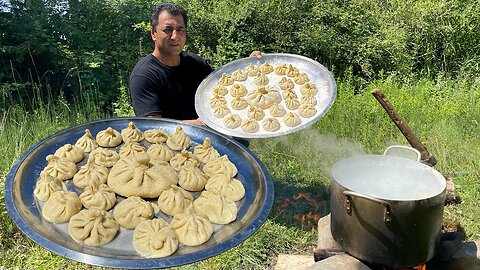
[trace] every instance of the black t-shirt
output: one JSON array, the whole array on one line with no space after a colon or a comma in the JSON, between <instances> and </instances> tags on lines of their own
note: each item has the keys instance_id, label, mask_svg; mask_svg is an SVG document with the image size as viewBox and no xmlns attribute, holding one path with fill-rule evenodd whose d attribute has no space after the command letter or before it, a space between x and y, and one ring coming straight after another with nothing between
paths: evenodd
<instances>
[{"instance_id":1,"label":"black t-shirt","mask_svg":"<svg viewBox=\"0 0 480 270\"><path fill-rule=\"evenodd\" d=\"M214 70L206 61L206 60L195 54L186 52L181 52L180 57L180 65L172 67L163 64L151 54L148 55L141 59L135 66L130 77L129 87L133 106L136 116L145 116L151 114L160 114L162 117L180 120L194 119L198 118L195 108L195 95L198 85Z\"/></svg>"}]
</instances>

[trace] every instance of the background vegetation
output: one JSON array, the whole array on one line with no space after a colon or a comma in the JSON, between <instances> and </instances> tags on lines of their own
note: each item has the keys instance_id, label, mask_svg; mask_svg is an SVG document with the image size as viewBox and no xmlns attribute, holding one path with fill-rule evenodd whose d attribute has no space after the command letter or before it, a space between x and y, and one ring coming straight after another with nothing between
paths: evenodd
<instances>
[{"instance_id":1,"label":"background vegetation","mask_svg":"<svg viewBox=\"0 0 480 270\"><path fill-rule=\"evenodd\" d=\"M360 153L380 153L391 144L408 144L369 92L375 87L382 89L397 109L438 160L436 169L453 179L460 199L458 204L448 205L445 210L445 220L464 225L469 240L480 240L480 162L478 153L480 149L480 5L479 1L443 0L438 1L314 0L303 1L285 0L219 0L180 0L190 15L187 49L203 56L216 67L247 55L253 50L291 53L305 55L322 63L335 75L338 87L337 99L327 115L309 129L291 135L269 140L252 140L250 148L267 166L275 184L276 200L269 218L256 234L237 247L216 257L183 268L190 269L259 269L272 268L279 253L308 253L316 244L315 219L329 212L329 170L334 162L344 157ZM139 0L32 0L28 1L11 0L0 2L0 149L3 156L0 162L0 266L7 268L32 269L87 269L95 267L73 262L47 251L24 236L10 220L3 201L5 178L15 160L33 144L59 130L87 121L119 115L132 115L127 85L130 71L138 59L152 50L147 21L153 1Z\"/></svg>"}]
</instances>

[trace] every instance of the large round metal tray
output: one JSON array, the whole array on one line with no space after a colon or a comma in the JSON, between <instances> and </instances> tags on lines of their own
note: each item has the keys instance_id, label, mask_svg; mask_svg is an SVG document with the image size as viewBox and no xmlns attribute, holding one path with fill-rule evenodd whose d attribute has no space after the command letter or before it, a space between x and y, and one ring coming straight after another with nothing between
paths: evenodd
<instances>
[{"instance_id":1,"label":"large round metal tray","mask_svg":"<svg viewBox=\"0 0 480 270\"><path fill-rule=\"evenodd\" d=\"M173 120L150 118L112 118L87 123L72 127L59 132L35 144L15 162L7 177L5 187L5 201L8 212L13 221L22 232L35 242L45 248L67 258L89 264L107 267L141 269L169 267L183 265L202 260L221 253L236 246L253 234L265 221L272 207L274 190L271 179L264 165L247 148L235 141L207 128L196 126ZM225 155L238 167L238 174L236 178L242 182L247 193L240 203L237 219L228 225L217 226L213 235L207 242L199 246L191 247L184 246L171 256L164 258L143 258L135 252L131 244L132 231L122 229L115 239L106 245L99 247L91 247L77 243L70 238L67 231L67 224L52 224L43 219L40 208L40 204L33 194L37 179L40 173L47 164L45 157L67 143L75 143L84 133L88 127L94 136L100 131L110 127L119 130L125 129L132 120L140 130L144 131L148 129L160 128L171 134L175 131L176 126L180 125L190 137L195 145L202 144L205 137L209 137L213 147L217 149L220 154Z\"/></svg>"},{"instance_id":2,"label":"large round metal tray","mask_svg":"<svg viewBox=\"0 0 480 270\"><path fill-rule=\"evenodd\" d=\"M311 125L324 116L333 104L336 97L337 90L335 80L329 71L321 64L309 58L299 55L279 53L273 53L271 54L265 54L259 59L256 57L249 57L233 61L212 72L207 78L202 81L197 90L195 100L195 106L198 116L210 127L224 134L236 137L247 138L263 138L280 136L301 130ZM274 66L281 64L290 64L298 68L302 73L306 73L310 79L310 81L316 85L318 90L315 96L318 102L316 106L317 112L312 118L303 119L301 124L295 127L290 127L283 125L278 131L270 132L261 129L257 132L253 133L244 132L240 127L235 129L230 129L224 126L222 118L215 117L209 103L212 94L212 90L224 73L231 74L238 69L244 69L251 64L258 66L266 62ZM242 119L246 119L245 112L234 111L239 113ZM280 79L270 77L271 81L275 82ZM274 83L268 85L274 86ZM250 81L246 83L252 84Z\"/></svg>"}]
</instances>

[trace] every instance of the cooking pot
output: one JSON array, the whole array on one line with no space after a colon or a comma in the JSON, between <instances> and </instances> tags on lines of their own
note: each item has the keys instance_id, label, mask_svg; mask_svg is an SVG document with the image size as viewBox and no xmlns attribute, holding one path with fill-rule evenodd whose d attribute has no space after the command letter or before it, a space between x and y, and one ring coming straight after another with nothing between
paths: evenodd
<instances>
[{"instance_id":1,"label":"cooking pot","mask_svg":"<svg viewBox=\"0 0 480 270\"><path fill-rule=\"evenodd\" d=\"M362 155L344 159L336 163L332 168L331 201L331 230L333 237L344 249L348 253L361 260L394 268L405 268L424 264L435 255L435 250L440 240L446 185L445 179L439 172L428 166L412 159L390 155Z\"/></svg>"}]
</instances>

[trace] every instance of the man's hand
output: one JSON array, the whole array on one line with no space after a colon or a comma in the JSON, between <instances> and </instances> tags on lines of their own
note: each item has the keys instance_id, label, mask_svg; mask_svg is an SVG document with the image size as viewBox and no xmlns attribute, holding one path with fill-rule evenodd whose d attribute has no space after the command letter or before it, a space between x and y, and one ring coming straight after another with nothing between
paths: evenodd
<instances>
[{"instance_id":1,"label":"man's hand","mask_svg":"<svg viewBox=\"0 0 480 270\"><path fill-rule=\"evenodd\" d=\"M184 122L197 125L202 126L206 126L206 124L199 118L191 120L183 120L183 122Z\"/></svg>"},{"instance_id":2,"label":"man's hand","mask_svg":"<svg viewBox=\"0 0 480 270\"><path fill-rule=\"evenodd\" d=\"M250 57L257 57L259 60L262 56L262 52L258 51L253 51L250 55Z\"/></svg>"}]
</instances>

